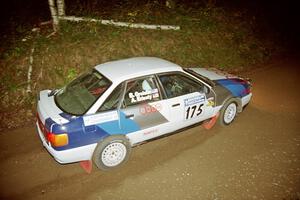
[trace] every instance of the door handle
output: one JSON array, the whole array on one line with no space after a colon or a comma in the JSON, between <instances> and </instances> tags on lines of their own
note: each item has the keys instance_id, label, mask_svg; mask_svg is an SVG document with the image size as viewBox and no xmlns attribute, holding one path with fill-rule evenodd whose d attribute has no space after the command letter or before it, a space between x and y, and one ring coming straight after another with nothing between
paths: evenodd
<instances>
[{"instance_id":1,"label":"door handle","mask_svg":"<svg viewBox=\"0 0 300 200\"><path fill-rule=\"evenodd\" d=\"M134 114L128 114L130 115L125 115L125 118L130 118L134 117Z\"/></svg>"},{"instance_id":2,"label":"door handle","mask_svg":"<svg viewBox=\"0 0 300 200\"><path fill-rule=\"evenodd\" d=\"M175 107L180 106L180 103L176 103L178 104L173 104L172 107Z\"/></svg>"}]
</instances>

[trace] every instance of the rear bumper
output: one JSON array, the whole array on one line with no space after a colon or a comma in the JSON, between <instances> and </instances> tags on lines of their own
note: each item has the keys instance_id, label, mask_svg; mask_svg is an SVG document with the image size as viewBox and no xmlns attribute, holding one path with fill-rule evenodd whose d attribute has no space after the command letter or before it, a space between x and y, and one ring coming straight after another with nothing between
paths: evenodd
<instances>
[{"instance_id":1,"label":"rear bumper","mask_svg":"<svg viewBox=\"0 0 300 200\"><path fill-rule=\"evenodd\" d=\"M38 124L38 122L36 122L36 125L38 133L43 145L47 150L54 158L56 161L62 164L77 162L85 160L91 160L92 158L93 153L97 145L96 143L88 145L70 149L66 150L58 151L52 148L50 144L47 143L41 130Z\"/></svg>"}]
</instances>

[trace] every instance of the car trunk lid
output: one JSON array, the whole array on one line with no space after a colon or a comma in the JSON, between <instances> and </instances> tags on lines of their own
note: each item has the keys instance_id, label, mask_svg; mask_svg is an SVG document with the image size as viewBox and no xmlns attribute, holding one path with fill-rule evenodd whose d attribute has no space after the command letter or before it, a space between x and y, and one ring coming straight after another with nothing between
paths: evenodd
<instances>
[{"instance_id":1,"label":"car trunk lid","mask_svg":"<svg viewBox=\"0 0 300 200\"><path fill-rule=\"evenodd\" d=\"M52 124L56 123L59 124L64 124L69 122L69 121L61 116L62 112L63 113L56 105L54 100L54 96L48 94L52 91L48 90L44 90L40 92L38 100L37 110L38 116L42 124L47 125L45 126L50 129ZM51 121L51 124L44 124L47 122L45 121L47 121ZM47 126L48 125L50 127L47 127Z\"/></svg>"}]
</instances>

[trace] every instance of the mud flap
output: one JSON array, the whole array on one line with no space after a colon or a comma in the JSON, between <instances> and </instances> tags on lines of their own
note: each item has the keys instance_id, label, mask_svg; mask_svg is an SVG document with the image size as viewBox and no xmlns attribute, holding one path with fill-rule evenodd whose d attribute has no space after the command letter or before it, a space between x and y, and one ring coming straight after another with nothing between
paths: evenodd
<instances>
[{"instance_id":1,"label":"mud flap","mask_svg":"<svg viewBox=\"0 0 300 200\"><path fill-rule=\"evenodd\" d=\"M212 128L215 124L219 116L219 111L217 114L208 121L205 121L202 125L204 128L208 130Z\"/></svg>"},{"instance_id":2,"label":"mud flap","mask_svg":"<svg viewBox=\"0 0 300 200\"><path fill-rule=\"evenodd\" d=\"M91 173L92 169L92 161L90 160L86 160L84 161L80 161L80 165L83 169L83 170L89 174Z\"/></svg>"}]
</instances>

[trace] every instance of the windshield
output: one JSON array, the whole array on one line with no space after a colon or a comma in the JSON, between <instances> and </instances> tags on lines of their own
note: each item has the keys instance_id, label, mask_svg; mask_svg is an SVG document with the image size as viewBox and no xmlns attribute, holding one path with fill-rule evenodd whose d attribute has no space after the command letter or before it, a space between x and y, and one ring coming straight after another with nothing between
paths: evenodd
<instances>
[{"instance_id":1,"label":"windshield","mask_svg":"<svg viewBox=\"0 0 300 200\"><path fill-rule=\"evenodd\" d=\"M207 78L208 77L203 76L196 72L191 69L193 68L183 68L184 71L192 75L193 75L206 83L211 86L214 86L215 85L214 82Z\"/></svg>"},{"instance_id":2,"label":"windshield","mask_svg":"<svg viewBox=\"0 0 300 200\"><path fill-rule=\"evenodd\" d=\"M94 70L87 73L85 73L80 76L64 87L60 90L58 92L55 96L55 101L58 107L67 113L74 115L83 115L93 104L106 90L111 84L110 81L95 70Z\"/></svg>"}]
</instances>

